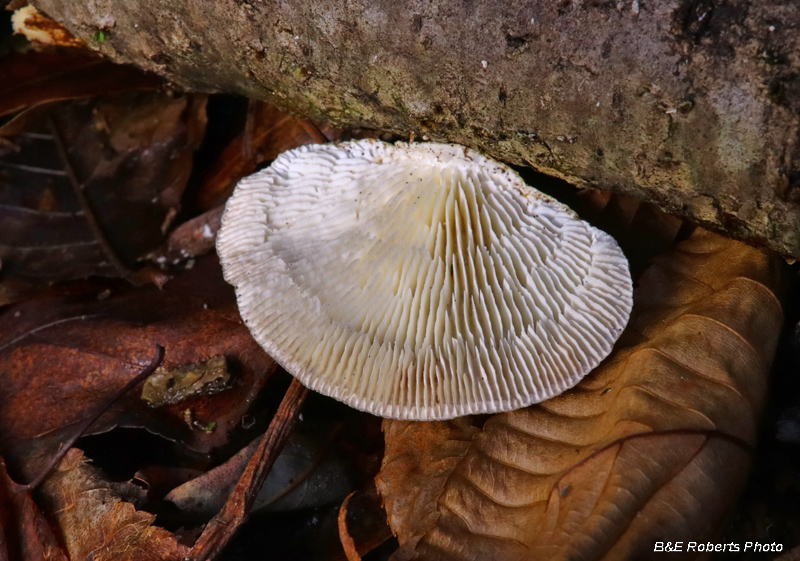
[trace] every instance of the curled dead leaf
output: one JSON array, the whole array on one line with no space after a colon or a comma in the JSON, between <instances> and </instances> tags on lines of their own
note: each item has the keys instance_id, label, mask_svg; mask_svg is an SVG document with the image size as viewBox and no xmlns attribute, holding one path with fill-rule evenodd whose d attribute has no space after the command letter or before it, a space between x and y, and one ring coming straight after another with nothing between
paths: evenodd
<instances>
[{"instance_id":1,"label":"curled dead leaf","mask_svg":"<svg viewBox=\"0 0 800 561\"><path fill-rule=\"evenodd\" d=\"M611 357L574 389L542 404L489 418L481 428L478 418L446 423L385 422L386 456L377 480L393 528L402 546L396 558L428 560L629 559L649 556L655 541L700 541L712 536L746 478L770 366L782 321L781 305L776 293L780 275L775 260L749 247L700 230L654 262L642 276L635 294L634 314L623 341Z\"/></svg>"},{"instance_id":2,"label":"curled dead leaf","mask_svg":"<svg viewBox=\"0 0 800 561\"><path fill-rule=\"evenodd\" d=\"M0 311L0 423L0 445L16 479L27 482L37 471L28 459L34 449L44 451L49 457L63 440L61 431L67 431L109 399L150 360L155 342L166 347L165 367L195 364L217 355L224 355L235 379L233 387L223 392L153 409L142 402L137 391L125 397L92 426L91 433L105 432L119 426L144 427L155 433L178 439L191 449L207 452L228 442L228 432L235 429L267 380L278 367L255 343L237 313L233 291L222 278L218 262L210 255L191 270L178 275L162 291L152 286L135 288L118 281L100 279L53 288L50 292ZM185 423L185 411L191 411L194 427ZM195 428L213 423L216 430L209 432Z\"/></svg>"},{"instance_id":3,"label":"curled dead leaf","mask_svg":"<svg viewBox=\"0 0 800 561\"><path fill-rule=\"evenodd\" d=\"M41 491L41 502L59 528L64 545L71 559L91 559L97 561L131 561L157 559L181 560L188 556L189 549L178 543L174 536L166 530L153 525L155 515L137 509L132 502L142 491L132 484L107 482L98 470L87 462L80 450L72 449L65 457L57 469L45 482Z\"/></svg>"},{"instance_id":4,"label":"curled dead leaf","mask_svg":"<svg viewBox=\"0 0 800 561\"><path fill-rule=\"evenodd\" d=\"M348 503L355 492L351 492L344 500L340 507L338 519L339 536L348 561L361 561L361 557L356 548L355 542L349 532L346 519Z\"/></svg>"}]
</instances>

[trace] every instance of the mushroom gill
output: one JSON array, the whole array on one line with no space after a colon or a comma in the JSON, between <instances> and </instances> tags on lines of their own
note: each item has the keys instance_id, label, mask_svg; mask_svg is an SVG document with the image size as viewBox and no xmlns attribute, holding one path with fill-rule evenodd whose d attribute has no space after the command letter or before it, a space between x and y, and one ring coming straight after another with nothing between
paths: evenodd
<instances>
[{"instance_id":1,"label":"mushroom gill","mask_svg":"<svg viewBox=\"0 0 800 561\"><path fill-rule=\"evenodd\" d=\"M306 146L281 154L270 167L241 181L227 205L217 245L227 281L235 286L241 315L259 344L305 385L364 411L389 418L428 420L509 410L545 400L569 389L606 357L629 319L633 293L627 261L612 237L578 219L570 209L526 185L514 171L473 151L456 145L383 143L369 140L335 145Z\"/></svg>"}]
</instances>

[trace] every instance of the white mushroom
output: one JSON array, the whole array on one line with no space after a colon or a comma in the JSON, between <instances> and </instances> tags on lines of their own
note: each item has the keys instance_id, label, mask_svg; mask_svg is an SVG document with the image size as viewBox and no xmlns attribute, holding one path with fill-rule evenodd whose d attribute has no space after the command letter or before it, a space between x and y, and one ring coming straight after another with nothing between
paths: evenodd
<instances>
[{"instance_id":1,"label":"white mushroom","mask_svg":"<svg viewBox=\"0 0 800 561\"><path fill-rule=\"evenodd\" d=\"M632 307L632 287L627 262L614 238L578 219L569 208L526 185L514 171L469 149L454 145L385 143L369 140L334 145L305 146L280 155L270 167L241 181L226 207L217 244L226 279L236 287L239 309L256 341L306 386L373 414L400 419L430 420L515 409L553 397L572 387L606 357L626 324Z\"/></svg>"}]
</instances>

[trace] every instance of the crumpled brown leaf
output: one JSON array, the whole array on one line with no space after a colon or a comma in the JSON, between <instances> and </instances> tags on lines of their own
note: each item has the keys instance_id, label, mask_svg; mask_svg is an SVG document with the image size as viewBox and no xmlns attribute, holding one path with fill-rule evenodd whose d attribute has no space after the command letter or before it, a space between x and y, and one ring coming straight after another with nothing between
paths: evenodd
<instances>
[{"instance_id":1,"label":"crumpled brown leaf","mask_svg":"<svg viewBox=\"0 0 800 561\"><path fill-rule=\"evenodd\" d=\"M145 282L164 283L168 277L153 267L141 268L137 261L160 244L180 207L180 199L192 169L193 153L204 136L206 95L172 97L165 94L136 92L78 102L51 103L34 107L0 128L0 272L0 306L21 300L36 287L49 282L79 278L91 275L120 276L137 284Z\"/></svg>"},{"instance_id":2,"label":"crumpled brown leaf","mask_svg":"<svg viewBox=\"0 0 800 561\"><path fill-rule=\"evenodd\" d=\"M203 137L206 123L205 96L172 97L158 93L130 93L80 102L72 102L49 108L25 133L11 138L12 145L0 148L0 224L0 257L3 261L3 279L12 274L31 283L80 278L90 275L127 276L128 270L136 268L137 259L158 246L166 236L166 230L179 209L181 196L191 172L193 154Z\"/></svg>"},{"instance_id":3,"label":"crumpled brown leaf","mask_svg":"<svg viewBox=\"0 0 800 561\"><path fill-rule=\"evenodd\" d=\"M385 422L386 456L376 483L383 496L391 525L403 545L394 559L454 560L627 559L651 556L656 541L701 541L712 536L746 478L770 366L782 321L781 303L775 294L780 276L775 261L752 248L700 230L655 261L642 276L635 293L634 313L622 345L607 360L573 390L541 404L489 418L481 429L478 418L442 423Z\"/></svg>"},{"instance_id":4,"label":"crumpled brown leaf","mask_svg":"<svg viewBox=\"0 0 800 561\"><path fill-rule=\"evenodd\" d=\"M223 354L236 380L233 387L223 392L153 409L140 399L140 391L125 396L92 426L90 433L104 432L118 426L140 427L179 440L192 449L207 452L228 442L228 432L235 428L277 366L254 341L238 315L233 290L224 280L217 260L210 255L190 271L181 273L161 290L153 286L135 288L119 281L99 279L60 287L0 311L0 439L0 446L17 481L27 482L36 472L33 450L42 451L48 456L56 450L65 430L70 435L75 424L92 413L118 391L150 360L156 342L166 347L165 366L180 366ZM195 428L212 424L216 427L210 432ZM187 413L196 426L187 425Z\"/></svg>"},{"instance_id":5,"label":"crumpled brown leaf","mask_svg":"<svg viewBox=\"0 0 800 561\"><path fill-rule=\"evenodd\" d=\"M189 549L178 543L172 533L153 525L155 515L137 509L129 500L135 500L140 491L131 483L113 483L106 481L100 472L88 463L79 449L71 449L56 470L45 482L42 488L40 501L60 530L60 536L71 559L77 560L90 559L94 561L130 561L159 559L176 560L187 558Z\"/></svg>"}]
</instances>

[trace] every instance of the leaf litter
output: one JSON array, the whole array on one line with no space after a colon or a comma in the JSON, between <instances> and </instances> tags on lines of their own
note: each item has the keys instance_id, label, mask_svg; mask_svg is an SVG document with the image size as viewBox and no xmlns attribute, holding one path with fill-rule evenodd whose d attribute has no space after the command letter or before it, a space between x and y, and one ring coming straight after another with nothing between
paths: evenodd
<instances>
[{"instance_id":1,"label":"leaf litter","mask_svg":"<svg viewBox=\"0 0 800 561\"><path fill-rule=\"evenodd\" d=\"M308 503L289 515L255 514L274 529L265 536L288 559L387 559L394 551L381 501L402 547L393 558L442 559L634 558L665 533L680 537L714 536L747 477L757 441L757 423L767 395L767 375L781 325L777 261L753 249L699 230L633 199L591 191L578 192L571 204L620 239L639 276L635 316L613 355L575 390L545 403L516 412L437 423L385 422L386 451L376 488L368 483L383 456L375 418L338 408L313 395L303 409L312 422L301 421L302 390L295 385L277 406L288 379L248 336L212 253L221 207L237 180L293 146L375 133L339 131L287 115L261 102L249 102L242 130L200 175L193 159L206 133L205 96L157 91L159 80L106 62L78 49L69 54L48 52L0 58L0 66L21 79L0 86L0 114L12 115L0 128L0 260L0 445L11 475L0 469L0 558L45 559L247 558L268 545L244 536L219 554L256 500L257 490L297 422L303 431L331 431L330 419L347 419L323 447L335 446L340 457L350 456L352 479L341 484L333 504ZM134 391L113 404L88 434L121 434L120 427L144 429L171 447L168 461L139 466L119 482L80 452L95 436L79 440L34 497L18 483L29 480L90 412L105 402L147 363L154 344L165 345L167 368L197 370L214 357L224 357L233 383L214 395L197 395L152 409ZM305 466L290 472L282 497L305 482L323 462L310 452ZM193 513L187 505L201 487L212 506ZM97 275L136 281L157 280L161 289ZM281 411L258 444L275 410ZM163 271L156 279L147 261Z\"/></svg>"}]
</instances>

